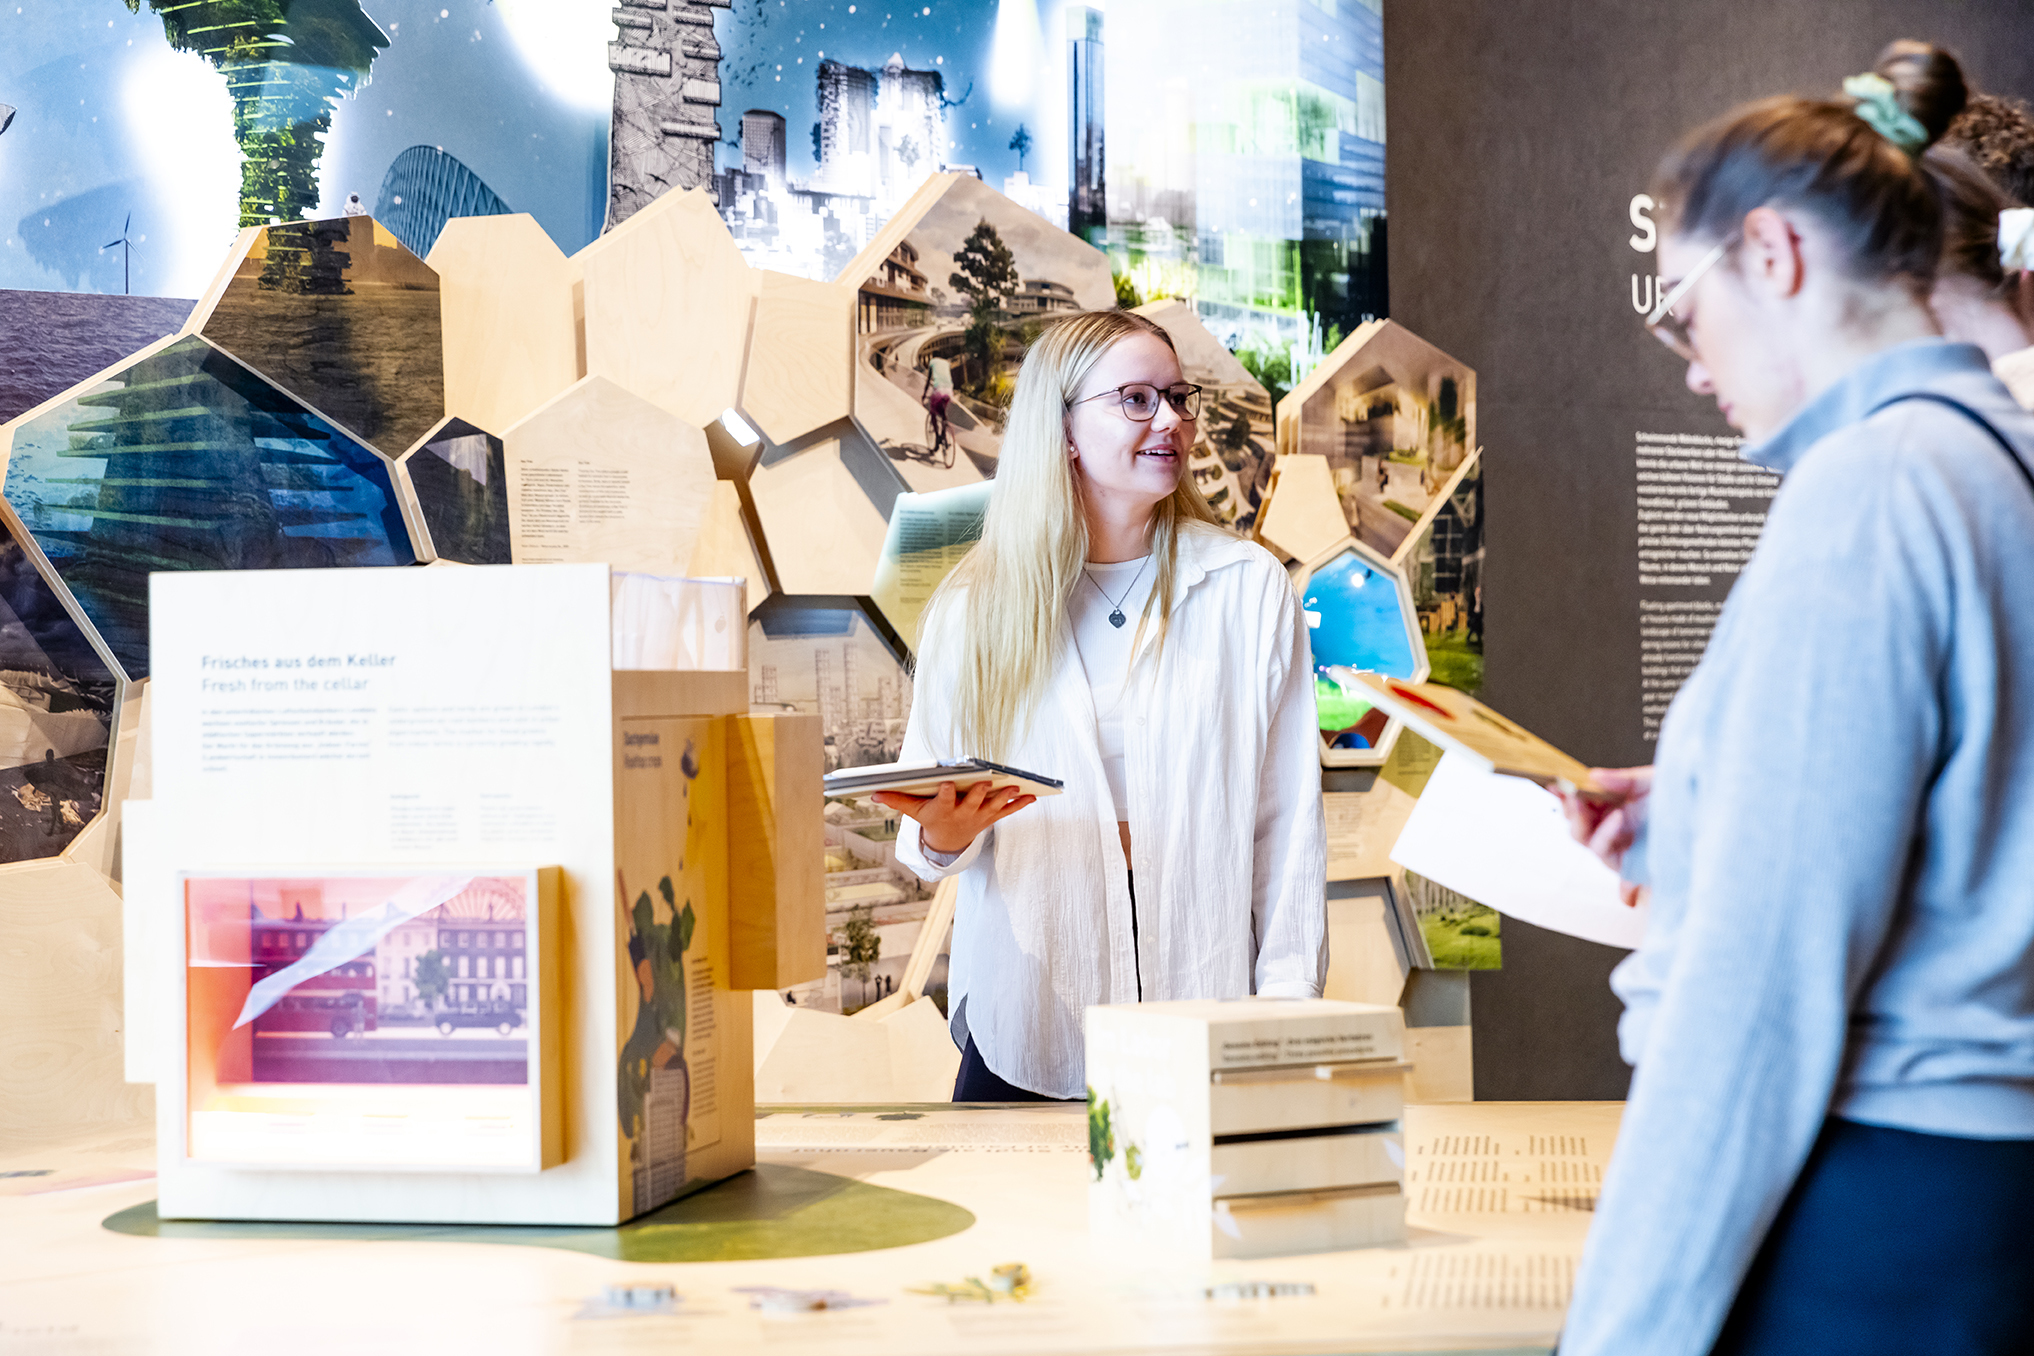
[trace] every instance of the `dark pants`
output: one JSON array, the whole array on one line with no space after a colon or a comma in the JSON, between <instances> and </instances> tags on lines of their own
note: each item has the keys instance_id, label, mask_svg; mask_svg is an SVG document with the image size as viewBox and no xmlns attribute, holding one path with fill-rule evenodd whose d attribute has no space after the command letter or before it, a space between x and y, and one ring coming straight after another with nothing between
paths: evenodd
<instances>
[{"instance_id":1,"label":"dark pants","mask_svg":"<svg viewBox=\"0 0 2034 1356\"><path fill-rule=\"evenodd\" d=\"M953 1094L953 1102L1045 1102L1082 1099L1057 1099L1016 1087L1008 1083L986 1065L971 1035L965 1047ZM1133 876L1130 884L1133 954L1137 947L1137 926ZM1141 1002L1141 961L1138 977L1138 994Z\"/></svg>"},{"instance_id":2,"label":"dark pants","mask_svg":"<svg viewBox=\"0 0 2034 1356\"><path fill-rule=\"evenodd\" d=\"M1740 1288L1713 1356L2023 1356L2034 1351L2034 1140L1974 1140L1882 1128L1831 1118Z\"/></svg>"},{"instance_id":3,"label":"dark pants","mask_svg":"<svg viewBox=\"0 0 2034 1356\"><path fill-rule=\"evenodd\" d=\"M1060 1100L1011 1085L991 1070L983 1060L971 1036L964 1050L953 1094L953 1102L1052 1102Z\"/></svg>"}]
</instances>

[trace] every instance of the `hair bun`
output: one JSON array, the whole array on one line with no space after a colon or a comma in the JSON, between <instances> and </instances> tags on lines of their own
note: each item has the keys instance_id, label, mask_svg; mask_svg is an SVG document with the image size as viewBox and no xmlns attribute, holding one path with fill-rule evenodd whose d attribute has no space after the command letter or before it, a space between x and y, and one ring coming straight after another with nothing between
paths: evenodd
<instances>
[{"instance_id":1,"label":"hair bun","mask_svg":"<svg viewBox=\"0 0 2034 1356\"><path fill-rule=\"evenodd\" d=\"M1886 46L1872 70L1893 84L1899 105L1924 128L1930 145L1941 139L1969 101L1970 93L1958 59L1946 50L1927 42L1902 38Z\"/></svg>"}]
</instances>

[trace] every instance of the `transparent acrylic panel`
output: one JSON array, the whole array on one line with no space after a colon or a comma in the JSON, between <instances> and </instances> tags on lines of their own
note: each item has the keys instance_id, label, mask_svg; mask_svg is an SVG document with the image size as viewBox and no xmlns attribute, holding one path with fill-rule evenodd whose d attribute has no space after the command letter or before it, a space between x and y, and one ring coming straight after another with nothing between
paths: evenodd
<instances>
[{"instance_id":1,"label":"transparent acrylic panel","mask_svg":"<svg viewBox=\"0 0 2034 1356\"><path fill-rule=\"evenodd\" d=\"M251 1165L344 1168L435 1167L514 1169L535 1167L539 1134L539 994L534 872L485 875L242 877L186 876L187 1156L194 1160Z\"/></svg>"}]
</instances>

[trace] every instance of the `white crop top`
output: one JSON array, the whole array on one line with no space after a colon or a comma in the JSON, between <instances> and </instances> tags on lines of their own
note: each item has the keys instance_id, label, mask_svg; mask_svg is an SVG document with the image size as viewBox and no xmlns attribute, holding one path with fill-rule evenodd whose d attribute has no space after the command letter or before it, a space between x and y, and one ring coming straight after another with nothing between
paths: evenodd
<instances>
[{"instance_id":1,"label":"white crop top","mask_svg":"<svg viewBox=\"0 0 2034 1356\"><path fill-rule=\"evenodd\" d=\"M1079 582L1068 606L1075 642L1090 687L1097 718L1097 733L1104 769L1118 822L1129 820L1125 759L1123 702L1133 643L1144 607L1155 584L1155 573L1150 557L1110 564L1089 563L1086 567L1087 579ZM1111 613L1122 615L1121 627L1111 624Z\"/></svg>"}]
</instances>

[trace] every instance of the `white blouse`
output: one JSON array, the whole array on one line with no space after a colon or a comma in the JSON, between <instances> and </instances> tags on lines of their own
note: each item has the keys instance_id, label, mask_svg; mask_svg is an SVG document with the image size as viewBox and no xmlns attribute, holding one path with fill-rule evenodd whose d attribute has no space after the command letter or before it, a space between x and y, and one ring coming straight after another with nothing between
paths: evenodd
<instances>
[{"instance_id":1,"label":"white blouse","mask_svg":"<svg viewBox=\"0 0 2034 1356\"><path fill-rule=\"evenodd\" d=\"M1124 861L1097 734L1097 712L1070 626L1061 629L1059 662L1035 713L1003 761L1065 782L1065 789L1000 822L946 865L923 853L916 821L906 821L897 841L898 860L926 880L961 873L949 982L951 1031L963 1049L971 1035L991 1070L1018 1087L1061 1099L1085 1094L1083 1020L1086 1006L1136 1000L1139 985L1150 1000L1229 998L1247 994L1319 997L1326 970L1325 857L1311 656L1299 601L1284 570L1266 550L1213 527L1193 525L1181 532L1175 597L1166 644L1156 656L1151 632L1142 640L1122 702L1126 786L1135 860ZM926 618L903 761L964 757L952 730L953 651L940 643L958 614L944 605ZM1134 953L1128 871L1135 868L1137 937Z\"/></svg>"}]
</instances>

